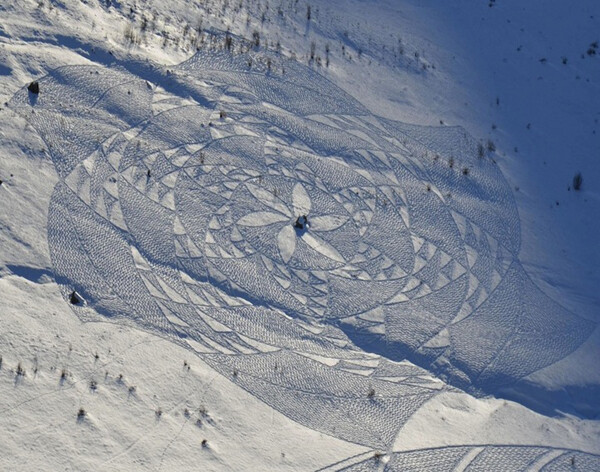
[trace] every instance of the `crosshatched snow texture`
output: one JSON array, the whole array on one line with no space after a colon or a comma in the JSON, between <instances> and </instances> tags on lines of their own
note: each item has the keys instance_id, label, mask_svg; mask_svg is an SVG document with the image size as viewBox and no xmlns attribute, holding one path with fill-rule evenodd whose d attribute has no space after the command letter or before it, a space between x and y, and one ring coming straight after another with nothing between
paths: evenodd
<instances>
[{"instance_id":1,"label":"crosshatched snow texture","mask_svg":"<svg viewBox=\"0 0 600 472\"><path fill-rule=\"evenodd\" d=\"M477 145L462 129L417 127L377 117L325 78L297 63L254 54L250 67L248 57L203 52L165 74L171 94L122 70L90 66L60 67L41 79L39 97L22 88L9 105L27 117L46 143L60 178L49 206L48 239L56 275L65 295L76 289L88 302L86 307L73 307L83 319L96 319L96 314L156 331L193 350L218 371L285 415L311 428L363 445L388 448L402 424L426 401L447 387L404 359L443 375L451 385L489 393L569 355L592 330L592 325L545 297L530 281L518 260L520 221L509 187L492 159L478 156Z\"/></svg>"},{"instance_id":2,"label":"crosshatched snow texture","mask_svg":"<svg viewBox=\"0 0 600 472\"><path fill-rule=\"evenodd\" d=\"M343 464L335 464L323 470L330 472L416 472L427 471L438 472L456 471L479 472L499 471L510 472L523 472L535 470L542 472L553 472L579 470L591 471L600 469L600 456L564 449L533 446L481 445L483 446L468 446L446 447L434 449L426 449L395 453L388 456L371 454L368 458L360 457L348 460Z\"/></svg>"}]
</instances>

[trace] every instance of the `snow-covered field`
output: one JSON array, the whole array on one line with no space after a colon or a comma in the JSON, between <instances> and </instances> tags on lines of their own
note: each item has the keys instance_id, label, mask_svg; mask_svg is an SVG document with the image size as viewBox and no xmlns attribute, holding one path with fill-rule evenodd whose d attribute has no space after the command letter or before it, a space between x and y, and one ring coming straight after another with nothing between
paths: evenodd
<instances>
[{"instance_id":1,"label":"snow-covered field","mask_svg":"<svg viewBox=\"0 0 600 472\"><path fill-rule=\"evenodd\" d=\"M562 2L459 2L414 1L256 2L48 1L0 2L0 308L0 470L600 470L600 330L598 222L600 218L598 121L600 115L598 30L600 7L587 0L575 11ZM581 190L573 189L573 176L583 175Z\"/></svg>"}]
</instances>

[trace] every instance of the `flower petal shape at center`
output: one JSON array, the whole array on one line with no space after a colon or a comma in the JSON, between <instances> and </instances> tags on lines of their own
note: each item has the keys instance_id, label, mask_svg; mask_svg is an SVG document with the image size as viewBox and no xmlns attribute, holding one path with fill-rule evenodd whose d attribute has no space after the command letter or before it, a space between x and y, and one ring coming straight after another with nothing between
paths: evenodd
<instances>
[{"instance_id":1,"label":"flower petal shape at center","mask_svg":"<svg viewBox=\"0 0 600 472\"><path fill-rule=\"evenodd\" d=\"M311 209L311 201L309 196L304 187L301 183L297 183L294 187L292 193L292 202L294 210L296 216L308 215Z\"/></svg>"},{"instance_id":2,"label":"flower petal shape at center","mask_svg":"<svg viewBox=\"0 0 600 472\"><path fill-rule=\"evenodd\" d=\"M296 233L295 229L291 226L285 226L279 233L277 237L278 246L282 260L286 263L290 260L296 248Z\"/></svg>"},{"instance_id":3,"label":"flower petal shape at center","mask_svg":"<svg viewBox=\"0 0 600 472\"><path fill-rule=\"evenodd\" d=\"M325 241L318 237L313 234L307 233L302 234L301 238L309 247L323 255L337 262L345 263L345 260L341 254L331 245Z\"/></svg>"},{"instance_id":4,"label":"flower petal shape at center","mask_svg":"<svg viewBox=\"0 0 600 472\"><path fill-rule=\"evenodd\" d=\"M337 229L343 225L348 221L349 217L341 215L326 215L314 217L309 220L310 228L313 231L332 231Z\"/></svg>"},{"instance_id":5,"label":"flower petal shape at center","mask_svg":"<svg viewBox=\"0 0 600 472\"><path fill-rule=\"evenodd\" d=\"M280 213L262 211L260 212L254 212L246 215L239 219L237 222L238 225L252 227L265 226L286 221L288 221L288 217Z\"/></svg>"},{"instance_id":6,"label":"flower petal shape at center","mask_svg":"<svg viewBox=\"0 0 600 472\"><path fill-rule=\"evenodd\" d=\"M265 205L290 217L292 216L289 211L286 205L282 202L271 192L265 189L247 182L246 187L251 194L258 200Z\"/></svg>"}]
</instances>

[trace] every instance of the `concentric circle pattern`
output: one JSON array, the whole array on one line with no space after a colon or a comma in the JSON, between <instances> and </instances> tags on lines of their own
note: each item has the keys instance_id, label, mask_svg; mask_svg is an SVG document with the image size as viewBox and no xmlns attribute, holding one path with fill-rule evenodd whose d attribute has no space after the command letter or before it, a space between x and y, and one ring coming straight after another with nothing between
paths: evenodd
<instances>
[{"instance_id":1,"label":"concentric circle pattern","mask_svg":"<svg viewBox=\"0 0 600 472\"><path fill-rule=\"evenodd\" d=\"M165 336L192 349L218 371L281 412L304 425L356 443L388 449L402 424L428 399L452 385L472 391L493 392L572 353L591 332L591 324L546 298L529 280L518 261L520 223L511 191L492 158L478 156L477 144L460 128L433 128L413 126L375 116L353 98L310 69L275 56L253 55L250 68L247 57L216 53L201 53L173 70L154 72L152 84L120 69L80 66L59 68L40 80L40 98L31 97L24 87L9 104L27 117L46 142L60 179L49 206L48 239L56 275L66 295L76 289L88 303L75 309L83 319L103 319L131 323Z\"/></svg>"}]
</instances>

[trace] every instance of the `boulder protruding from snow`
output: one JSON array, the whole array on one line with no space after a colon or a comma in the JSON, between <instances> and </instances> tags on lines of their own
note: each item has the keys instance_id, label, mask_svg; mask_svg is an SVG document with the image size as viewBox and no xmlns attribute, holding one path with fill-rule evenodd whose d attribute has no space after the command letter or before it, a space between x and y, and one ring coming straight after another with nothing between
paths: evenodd
<instances>
[{"instance_id":1,"label":"boulder protruding from snow","mask_svg":"<svg viewBox=\"0 0 600 472\"><path fill-rule=\"evenodd\" d=\"M83 297L78 293L78 292L74 291L70 293L69 299L70 303L74 305L84 305L85 301Z\"/></svg>"},{"instance_id":2,"label":"boulder protruding from snow","mask_svg":"<svg viewBox=\"0 0 600 472\"><path fill-rule=\"evenodd\" d=\"M29 92L36 95L39 94L39 83L38 81L34 81L30 83L28 87Z\"/></svg>"}]
</instances>

